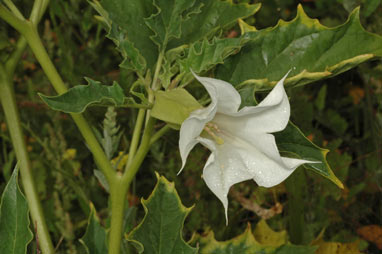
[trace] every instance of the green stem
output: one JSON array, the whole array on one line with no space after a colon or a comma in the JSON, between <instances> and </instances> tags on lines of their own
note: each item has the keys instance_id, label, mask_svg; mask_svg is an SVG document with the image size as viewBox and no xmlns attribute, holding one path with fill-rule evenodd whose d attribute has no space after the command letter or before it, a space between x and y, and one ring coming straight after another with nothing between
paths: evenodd
<instances>
[{"instance_id":1,"label":"green stem","mask_svg":"<svg viewBox=\"0 0 382 254\"><path fill-rule=\"evenodd\" d=\"M3 0L3 1L9 9L14 15L15 16L21 20L25 20L24 16L21 13L11 0Z\"/></svg>"},{"instance_id":2,"label":"green stem","mask_svg":"<svg viewBox=\"0 0 382 254\"><path fill-rule=\"evenodd\" d=\"M110 191L112 207L111 214L111 225L109 237L109 254L120 254L121 241L123 233L123 222L124 212L126 197L127 192L132 181L143 161L148 151L149 151L151 135L154 128L155 121L156 120L150 117L146 126L143 134L141 143L133 160L131 164L124 173L121 177L117 177L118 179L111 187Z\"/></svg>"},{"instance_id":3,"label":"green stem","mask_svg":"<svg viewBox=\"0 0 382 254\"><path fill-rule=\"evenodd\" d=\"M141 134L141 131L144 119L145 114L145 110L144 109L140 109L138 112L138 114L134 129L132 139L129 150L128 156L128 160L126 164L125 170L127 170L133 160L136 151L139 143L139 139Z\"/></svg>"},{"instance_id":4,"label":"green stem","mask_svg":"<svg viewBox=\"0 0 382 254\"><path fill-rule=\"evenodd\" d=\"M39 198L36 189L32 173L31 166L20 122L20 119L16 104L11 78L7 74L2 64L0 70L0 98L7 122L13 145L19 162L23 187L26 195L33 222L37 227L37 233L39 240L40 247L44 254L54 253L54 249L52 243L42 210Z\"/></svg>"},{"instance_id":5,"label":"green stem","mask_svg":"<svg viewBox=\"0 0 382 254\"><path fill-rule=\"evenodd\" d=\"M5 65L5 68L7 73L9 77L12 77L14 73L16 67L27 45L27 42L25 38L24 37L20 37L16 45L16 48L11 55Z\"/></svg>"},{"instance_id":6,"label":"green stem","mask_svg":"<svg viewBox=\"0 0 382 254\"><path fill-rule=\"evenodd\" d=\"M126 198L129 185L123 183L122 179L119 175L117 182L116 180L113 185L110 186L111 210L111 221L109 237L109 245L108 250L109 248L109 254L119 254L120 252L121 243L123 235L123 223L125 207Z\"/></svg>"},{"instance_id":7,"label":"green stem","mask_svg":"<svg viewBox=\"0 0 382 254\"><path fill-rule=\"evenodd\" d=\"M150 140L150 147L153 144L168 131L171 129L169 125L166 125L163 127L158 131L154 134L152 136Z\"/></svg>"},{"instance_id":8,"label":"green stem","mask_svg":"<svg viewBox=\"0 0 382 254\"><path fill-rule=\"evenodd\" d=\"M23 34L27 40L29 45L44 71L57 93L61 94L67 91L67 88L57 71L45 49L43 45L35 27L29 22L25 24L27 24L29 29L26 30ZM115 179L115 172L90 127L84 118L81 114L76 114L72 113L71 115L73 119L80 131L93 155L96 162L98 166L101 170L111 185Z\"/></svg>"}]
</instances>

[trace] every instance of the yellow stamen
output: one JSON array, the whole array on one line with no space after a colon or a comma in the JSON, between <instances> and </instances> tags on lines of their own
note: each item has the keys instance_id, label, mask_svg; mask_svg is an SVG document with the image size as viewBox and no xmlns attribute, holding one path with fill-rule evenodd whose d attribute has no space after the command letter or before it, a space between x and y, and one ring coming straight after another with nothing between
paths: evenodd
<instances>
[{"instance_id":1,"label":"yellow stamen","mask_svg":"<svg viewBox=\"0 0 382 254\"><path fill-rule=\"evenodd\" d=\"M217 135L216 135L214 131L217 131L215 132L220 133L220 130L219 130L217 125L212 123L207 123L204 129L215 141L218 145L220 145L224 144L224 139Z\"/></svg>"}]
</instances>

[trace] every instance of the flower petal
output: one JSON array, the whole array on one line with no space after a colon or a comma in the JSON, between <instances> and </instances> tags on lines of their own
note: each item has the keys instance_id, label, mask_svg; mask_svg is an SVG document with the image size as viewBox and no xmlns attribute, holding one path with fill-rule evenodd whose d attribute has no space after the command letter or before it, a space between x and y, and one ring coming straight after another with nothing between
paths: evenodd
<instances>
[{"instance_id":1,"label":"flower petal","mask_svg":"<svg viewBox=\"0 0 382 254\"><path fill-rule=\"evenodd\" d=\"M217 114L214 121L220 128L234 132L242 132L247 133L244 135L254 136L259 134L257 133L270 133L283 130L287 125L290 115L290 106L287 95L284 88L283 83L286 77L284 76L262 102L256 106L246 107L242 108L238 113L227 113Z\"/></svg>"},{"instance_id":2,"label":"flower petal","mask_svg":"<svg viewBox=\"0 0 382 254\"><path fill-rule=\"evenodd\" d=\"M190 115L182 124L180 129L179 148L182 161L182 166L178 173L180 174L184 167L188 156L193 147L198 143L197 137L201 134L205 125L214 118L217 108L216 102L212 102L208 107L200 109L193 111Z\"/></svg>"},{"instance_id":3,"label":"flower petal","mask_svg":"<svg viewBox=\"0 0 382 254\"><path fill-rule=\"evenodd\" d=\"M217 145L211 140L204 138L199 138L200 143L201 143L212 151L212 153L208 159L205 165L203 172L203 178L209 188L219 199L222 203L224 207L226 219L226 223L228 224L228 216L227 212L228 206L228 199L227 197L230 187L236 183L251 179L252 175L245 170L245 166L240 158L240 154L237 154L235 150L231 149L230 145Z\"/></svg>"},{"instance_id":4,"label":"flower petal","mask_svg":"<svg viewBox=\"0 0 382 254\"><path fill-rule=\"evenodd\" d=\"M195 77L206 89L211 97L211 101L217 101L217 112L230 113L236 113L239 108L241 103L241 99L240 95L232 85L227 82L221 80L210 78L200 77L193 73Z\"/></svg>"}]
</instances>

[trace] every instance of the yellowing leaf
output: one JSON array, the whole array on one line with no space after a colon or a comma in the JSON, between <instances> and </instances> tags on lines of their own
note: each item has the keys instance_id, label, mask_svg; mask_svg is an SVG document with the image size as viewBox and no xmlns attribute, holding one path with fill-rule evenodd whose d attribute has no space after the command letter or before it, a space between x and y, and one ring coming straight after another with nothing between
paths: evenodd
<instances>
[{"instance_id":1,"label":"yellowing leaf","mask_svg":"<svg viewBox=\"0 0 382 254\"><path fill-rule=\"evenodd\" d=\"M287 233L285 230L278 232L272 230L268 225L265 220L261 220L256 226L254 231L253 233L255 238L259 243L264 245L269 246L277 247L287 243Z\"/></svg>"},{"instance_id":2,"label":"yellowing leaf","mask_svg":"<svg viewBox=\"0 0 382 254\"><path fill-rule=\"evenodd\" d=\"M360 241L356 241L352 243L327 242L321 242L315 254L357 254L361 253L359 250L358 246Z\"/></svg>"}]
</instances>

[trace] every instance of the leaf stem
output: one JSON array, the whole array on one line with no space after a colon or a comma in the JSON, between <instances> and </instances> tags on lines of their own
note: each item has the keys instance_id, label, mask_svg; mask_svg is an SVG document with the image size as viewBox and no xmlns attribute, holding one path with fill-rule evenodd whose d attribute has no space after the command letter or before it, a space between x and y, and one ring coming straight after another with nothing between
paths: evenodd
<instances>
[{"instance_id":1,"label":"leaf stem","mask_svg":"<svg viewBox=\"0 0 382 254\"><path fill-rule=\"evenodd\" d=\"M153 144L168 131L171 129L169 125L166 125L163 127L158 131L154 134L152 136L150 140L150 147Z\"/></svg>"},{"instance_id":2,"label":"leaf stem","mask_svg":"<svg viewBox=\"0 0 382 254\"><path fill-rule=\"evenodd\" d=\"M125 171L128 169L132 162L139 143L139 139L141 134L141 131L144 119L145 114L145 110L144 109L140 109L138 112L137 119L135 125L131 142L128 155L128 160L126 164Z\"/></svg>"},{"instance_id":3,"label":"leaf stem","mask_svg":"<svg viewBox=\"0 0 382 254\"><path fill-rule=\"evenodd\" d=\"M31 165L26 147L25 141L20 122L19 113L17 109L16 104L12 81L11 77L7 73L2 63L0 66L0 99L5 115L12 141L20 167L21 176L24 192L26 195L33 222L37 227L37 234L39 238L40 246L44 254L49 254L54 253L54 250L40 202L33 178Z\"/></svg>"}]
</instances>

